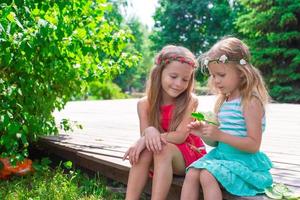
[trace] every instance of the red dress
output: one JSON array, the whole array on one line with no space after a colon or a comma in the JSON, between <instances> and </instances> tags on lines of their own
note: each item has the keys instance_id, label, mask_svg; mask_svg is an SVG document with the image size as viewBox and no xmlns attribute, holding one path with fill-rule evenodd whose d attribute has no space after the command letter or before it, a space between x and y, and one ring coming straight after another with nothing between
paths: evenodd
<instances>
[{"instance_id":1,"label":"red dress","mask_svg":"<svg viewBox=\"0 0 300 200\"><path fill-rule=\"evenodd\" d=\"M181 152L184 158L186 167L196 160L197 160L206 154L205 146L203 142L199 137L192 134L189 134L189 135L186 139L182 144L175 144ZM172 112L174 108L174 105L165 105L160 107L161 115L161 125L164 131L167 132L169 131L169 126L172 115Z\"/></svg>"}]
</instances>

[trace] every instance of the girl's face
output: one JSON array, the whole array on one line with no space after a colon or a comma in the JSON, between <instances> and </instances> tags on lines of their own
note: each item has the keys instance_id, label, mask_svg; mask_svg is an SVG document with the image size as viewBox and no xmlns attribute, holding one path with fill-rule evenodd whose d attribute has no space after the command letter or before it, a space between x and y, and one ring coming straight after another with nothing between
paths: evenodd
<instances>
[{"instance_id":1,"label":"girl's face","mask_svg":"<svg viewBox=\"0 0 300 200\"><path fill-rule=\"evenodd\" d=\"M185 63L177 62L178 61L174 61L169 64L166 65L162 72L161 85L162 83L163 93L163 100L164 104L172 103L175 99L177 97L183 92L186 90L192 78L193 68L193 67Z\"/></svg>"},{"instance_id":2,"label":"girl's face","mask_svg":"<svg viewBox=\"0 0 300 200\"><path fill-rule=\"evenodd\" d=\"M234 66L234 64L228 63L225 64L221 63L213 62L209 64L208 68L214 85L219 91L221 93L227 96L229 101L236 98L240 96L239 85L240 87L241 76L237 69Z\"/></svg>"}]
</instances>

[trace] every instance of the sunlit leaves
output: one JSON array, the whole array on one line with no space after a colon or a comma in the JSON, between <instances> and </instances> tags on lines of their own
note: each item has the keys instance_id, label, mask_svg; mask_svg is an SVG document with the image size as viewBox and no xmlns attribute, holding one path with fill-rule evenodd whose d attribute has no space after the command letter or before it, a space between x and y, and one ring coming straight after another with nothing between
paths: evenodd
<instances>
[{"instance_id":1,"label":"sunlit leaves","mask_svg":"<svg viewBox=\"0 0 300 200\"><path fill-rule=\"evenodd\" d=\"M57 130L52 113L55 109L60 110L73 97L80 94L90 81L102 81L110 79L124 69L137 62L138 58L133 54L126 54L126 48L132 36L128 32L121 29L118 19L114 18L116 10L112 9L111 4L103 0L91 1L82 0L60 1L38 1L26 0L24 1L17 1L11 4L0 4L0 109L0 151L2 156L12 156L20 159L28 155L27 148L29 142L37 139L39 135L55 134Z\"/></svg>"}]
</instances>

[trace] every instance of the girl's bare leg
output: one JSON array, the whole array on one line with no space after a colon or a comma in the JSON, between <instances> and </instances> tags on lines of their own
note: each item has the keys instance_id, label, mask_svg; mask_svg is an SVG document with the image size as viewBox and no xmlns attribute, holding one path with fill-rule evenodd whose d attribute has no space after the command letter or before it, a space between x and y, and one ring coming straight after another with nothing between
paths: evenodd
<instances>
[{"instance_id":1,"label":"girl's bare leg","mask_svg":"<svg viewBox=\"0 0 300 200\"><path fill-rule=\"evenodd\" d=\"M163 148L161 152L156 154L153 154L154 168L154 172L152 188L152 194L151 199L154 200L166 199L172 182L173 174L174 173L180 175L184 175L185 169L185 162L181 153L177 147L173 144L167 143Z\"/></svg>"},{"instance_id":2,"label":"girl's bare leg","mask_svg":"<svg viewBox=\"0 0 300 200\"><path fill-rule=\"evenodd\" d=\"M126 200L136 200L140 199L140 196L145 186L148 179L148 174L152 161L153 157L152 152L149 152L146 148L141 154L138 163L134 164L131 168L129 174L127 188L126 196Z\"/></svg>"},{"instance_id":3,"label":"girl's bare leg","mask_svg":"<svg viewBox=\"0 0 300 200\"><path fill-rule=\"evenodd\" d=\"M200 178L200 169L190 168L185 177L181 193L181 200L195 200L199 199Z\"/></svg>"},{"instance_id":4,"label":"girl's bare leg","mask_svg":"<svg viewBox=\"0 0 300 200\"><path fill-rule=\"evenodd\" d=\"M200 173L200 181L202 188L205 200L222 200L222 193L218 183L214 176L208 171L206 170L201 170Z\"/></svg>"}]
</instances>

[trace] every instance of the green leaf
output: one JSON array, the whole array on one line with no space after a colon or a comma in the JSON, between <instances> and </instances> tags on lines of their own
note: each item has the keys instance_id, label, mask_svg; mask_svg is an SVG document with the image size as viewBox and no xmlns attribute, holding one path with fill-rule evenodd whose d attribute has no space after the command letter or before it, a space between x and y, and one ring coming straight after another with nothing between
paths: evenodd
<instances>
[{"instance_id":1,"label":"green leaf","mask_svg":"<svg viewBox=\"0 0 300 200\"><path fill-rule=\"evenodd\" d=\"M296 194L288 188L285 184L281 183L273 183L272 186L265 189L265 194L269 197L273 199L288 199L290 200L295 199L299 199L300 195L298 194Z\"/></svg>"},{"instance_id":2,"label":"green leaf","mask_svg":"<svg viewBox=\"0 0 300 200\"><path fill-rule=\"evenodd\" d=\"M283 197L283 195L279 193L273 191L271 187L266 189L265 190L265 194L272 199L282 199Z\"/></svg>"},{"instance_id":3,"label":"green leaf","mask_svg":"<svg viewBox=\"0 0 300 200\"><path fill-rule=\"evenodd\" d=\"M21 134L21 140L24 146L24 147L28 147L29 146L26 136L23 134Z\"/></svg>"},{"instance_id":4,"label":"green leaf","mask_svg":"<svg viewBox=\"0 0 300 200\"><path fill-rule=\"evenodd\" d=\"M71 169L73 164L71 161L67 161L63 163L64 167L68 168L66 169Z\"/></svg>"},{"instance_id":5,"label":"green leaf","mask_svg":"<svg viewBox=\"0 0 300 200\"><path fill-rule=\"evenodd\" d=\"M204 114L203 114L199 112L194 112L191 114L193 118L197 119L199 121L203 121L205 118Z\"/></svg>"},{"instance_id":6,"label":"green leaf","mask_svg":"<svg viewBox=\"0 0 300 200\"><path fill-rule=\"evenodd\" d=\"M16 16L14 12L10 12L7 16L7 19L11 22L15 22L15 16Z\"/></svg>"},{"instance_id":7,"label":"green leaf","mask_svg":"<svg viewBox=\"0 0 300 200\"><path fill-rule=\"evenodd\" d=\"M42 166L46 166L50 165L52 161L47 157L43 157L45 158L42 158L41 163Z\"/></svg>"},{"instance_id":8,"label":"green leaf","mask_svg":"<svg viewBox=\"0 0 300 200\"><path fill-rule=\"evenodd\" d=\"M14 18L17 25L24 31L23 25L21 24L17 17Z\"/></svg>"},{"instance_id":9,"label":"green leaf","mask_svg":"<svg viewBox=\"0 0 300 200\"><path fill-rule=\"evenodd\" d=\"M8 134L10 135L14 135L19 131L20 127L20 125L14 122L9 124L8 125Z\"/></svg>"},{"instance_id":10,"label":"green leaf","mask_svg":"<svg viewBox=\"0 0 300 200\"><path fill-rule=\"evenodd\" d=\"M204 121L209 124L212 124L218 126L218 123L214 122L211 121L206 119L205 114L204 114L200 112L194 112L190 114L192 115L191 116L199 121Z\"/></svg>"}]
</instances>

